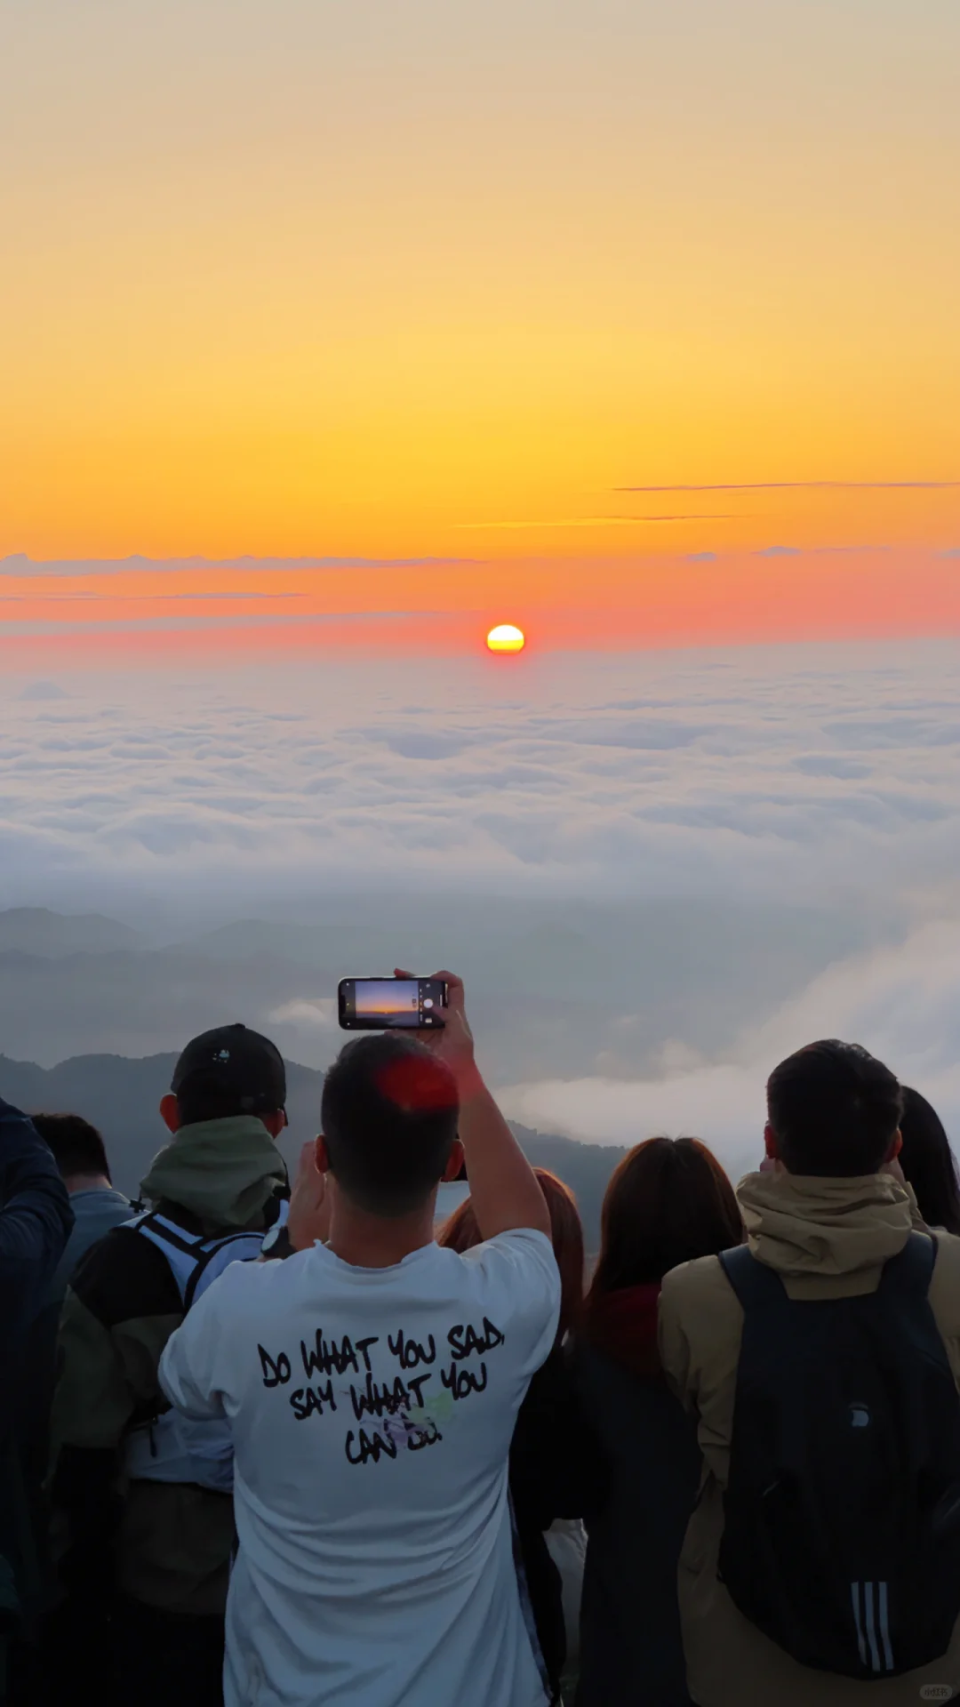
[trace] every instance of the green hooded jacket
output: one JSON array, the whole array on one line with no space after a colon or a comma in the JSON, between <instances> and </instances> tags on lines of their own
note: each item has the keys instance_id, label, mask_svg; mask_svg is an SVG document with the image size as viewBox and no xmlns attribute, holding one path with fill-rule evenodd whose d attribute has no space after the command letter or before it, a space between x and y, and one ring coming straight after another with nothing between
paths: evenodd
<instances>
[{"instance_id":1,"label":"green hooded jacket","mask_svg":"<svg viewBox=\"0 0 960 1707\"><path fill-rule=\"evenodd\" d=\"M122 1447L127 1430L166 1405L156 1377L161 1353L183 1316L179 1289L162 1251L133 1229L118 1226L85 1255L68 1291L60 1327L60 1367L53 1409L51 1481L55 1548L68 1594L94 1595L105 1616L112 1588L160 1609L197 1614L223 1612L234 1532L231 1497L194 1485L124 1480ZM288 1186L285 1166L273 1139L256 1116L239 1116L182 1127L155 1159L141 1187L144 1199L187 1229L210 1237L243 1229L264 1230L275 1221Z\"/></svg>"}]
</instances>

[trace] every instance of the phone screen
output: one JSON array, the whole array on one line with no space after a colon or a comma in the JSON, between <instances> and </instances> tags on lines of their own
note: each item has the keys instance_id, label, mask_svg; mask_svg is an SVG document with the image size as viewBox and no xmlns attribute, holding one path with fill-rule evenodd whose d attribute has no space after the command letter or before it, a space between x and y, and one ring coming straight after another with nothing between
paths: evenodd
<instances>
[{"instance_id":1,"label":"phone screen","mask_svg":"<svg viewBox=\"0 0 960 1707\"><path fill-rule=\"evenodd\" d=\"M357 978L341 980L338 991L339 1021L343 1029L424 1029L433 1025L442 1026L444 1022L440 1011L446 1004L446 988L442 981L428 979Z\"/></svg>"},{"instance_id":2,"label":"phone screen","mask_svg":"<svg viewBox=\"0 0 960 1707\"><path fill-rule=\"evenodd\" d=\"M357 1017L374 1018L383 1017L399 1021L405 1016L419 1016L419 980L393 979L354 980L355 994L355 1012Z\"/></svg>"}]
</instances>

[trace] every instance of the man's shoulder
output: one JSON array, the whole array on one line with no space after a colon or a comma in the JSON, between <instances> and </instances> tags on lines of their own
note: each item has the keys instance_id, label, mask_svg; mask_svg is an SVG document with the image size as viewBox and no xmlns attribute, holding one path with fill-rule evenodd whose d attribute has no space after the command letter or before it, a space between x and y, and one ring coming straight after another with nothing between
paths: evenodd
<instances>
[{"instance_id":1,"label":"man's shoulder","mask_svg":"<svg viewBox=\"0 0 960 1707\"><path fill-rule=\"evenodd\" d=\"M315 1247L296 1250L286 1257L270 1259L245 1254L226 1262L209 1285L201 1291L197 1304L212 1298L217 1309L238 1312L249 1316L261 1307L270 1315L312 1307L317 1297L323 1297L328 1304L336 1297L339 1307L349 1298L331 1277L324 1282L315 1262Z\"/></svg>"},{"instance_id":2,"label":"man's shoulder","mask_svg":"<svg viewBox=\"0 0 960 1707\"><path fill-rule=\"evenodd\" d=\"M540 1230L527 1227L515 1227L498 1233L461 1254L468 1259L482 1252L504 1252L508 1254L519 1253L521 1260L528 1255L532 1260L541 1261L553 1256L553 1246L549 1237Z\"/></svg>"},{"instance_id":3,"label":"man's shoulder","mask_svg":"<svg viewBox=\"0 0 960 1707\"><path fill-rule=\"evenodd\" d=\"M440 1248L436 1255L444 1260L444 1270L437 1278L450 1306L488 1316L504 1331L518 1331L522 1337L532 1335L535 1341L556 1317L560 1305L561 1281L550 1239L533 1229L513 1229L502 1232L461 1254Z\"/></svg>"},{"instance_id":4,"label":"man's shoulder","mask_svg":"<svg viewBox=\"0 0 960 1707\"><path fill-rule=\"evenodd\" d=\"M514 1228L497 1234L458 1257L465 1275L486 1276L492 1281L501 1278L509 1285L514 1275L539 1276L547 1286L559 1285L559 1273L551 1240L540 1231L529 1228ZM522 1291L517 1301L522 1304Z\"/></svg>"}]
</instances>

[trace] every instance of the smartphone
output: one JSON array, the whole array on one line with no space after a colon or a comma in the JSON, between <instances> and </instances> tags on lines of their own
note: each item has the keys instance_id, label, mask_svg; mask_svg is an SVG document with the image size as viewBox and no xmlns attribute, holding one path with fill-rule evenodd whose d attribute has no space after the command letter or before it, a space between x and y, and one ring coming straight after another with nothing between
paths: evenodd
<instances>
[{"instance_id":1,"label":"smartphone","mask_svg":"<svg viewBox=\"0 0 960 1707\"><path fill-rule=\"evenodd\" d=\"M443 981L426 978L349 978L341 980L338 987L339 1024L341 1028L366 1030L405 1029L416 1030L445 1025L441 1010L447 1006L447 985Z\"/></svg>"}]
</instances>

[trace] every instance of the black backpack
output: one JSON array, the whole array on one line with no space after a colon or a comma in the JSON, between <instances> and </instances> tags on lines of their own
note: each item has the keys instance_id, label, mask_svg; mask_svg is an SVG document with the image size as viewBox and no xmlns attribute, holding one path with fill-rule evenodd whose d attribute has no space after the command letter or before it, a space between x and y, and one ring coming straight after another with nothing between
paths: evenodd
<instances>
[{"instance_id":1,"label":"black backpack","mask_svg":"<svg viewBox=\"0 0 960 1707\"><path fill-rule=\"evenodd\" d=\"M865 1296L813 1301L789 1299L778 1275L740 1246L719 1258L745 1312L737 1381L730 1467L719 1575L740 1612L800 1664L868 1682L911 1671L945 1655L960 1608L960 1398L927 1296L936 1257L935 1240L913 1233L901 1253L885 1264L877 1291Z\"/></svg>"}]
</instances>

